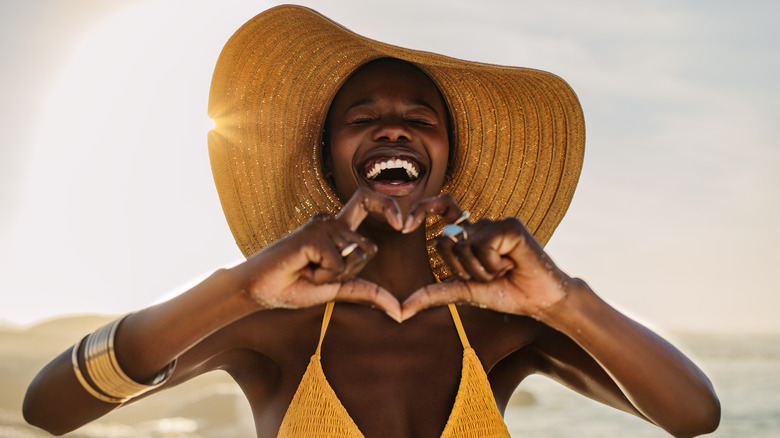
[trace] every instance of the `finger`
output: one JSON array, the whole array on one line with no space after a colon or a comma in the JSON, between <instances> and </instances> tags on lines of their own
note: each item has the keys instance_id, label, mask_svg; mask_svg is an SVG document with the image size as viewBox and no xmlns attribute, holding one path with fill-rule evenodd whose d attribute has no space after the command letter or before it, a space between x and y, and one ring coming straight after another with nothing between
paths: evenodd
<instances>
[{"instance_id":1,"label":"finger","mask_svg":"<svg viewBox=\"0 0 780 438\"><path fill-rule=\"evenodd\" d=\"M460 259L460 255L454 252L454 247L464 241L468 242L476 232L488 225L491 221L483 219L474 224L469 224L464 220L460 225L464 230L464 232L455 236L451 236L443 234L436 239L435 243L437 251L448 266L458 277L464 280L468 280L472 278L471 273L466 268Z\"/></svg>"},{"instance_id":2,"label":"finger","mask_svg":"<svg viewBox=\"0 0 780 438\"><path fill-rule=\"evenodd\" d=\"M359 188L336 217L347 225L350 230L356 231L359 226L369 213L378 213L384 217L388 224L397 230L401 230L403 226L400 209L396 201L392 198L388 196L362 188Z\"/></svg>"},{"instance_id":3,"label":"finger","mask_svg":"<svg viewBox=\"0 0 780 438\"><path fill-rule=\"evenodd\" d=\"M438 236L435 241L435 246L438 253L444 262L457 277L463 280L468 280L471 278L467 271L463 266L459 259L453 254L453 249L456 243L448 237L444 236Z\"/></svg>"},{"instance_id":4,"label":"finger","mask_svg":"<svg viewBox=\"0 0 780 438\"><path fill-rule=\"evenodd\" d=\"M495 245L491 242L481 245L479 241L475 241L471 248L474 255L489 274L494 278L502 276L515 267L515 265L510 258L502 256L497 250Z\"/></svg>"},{"instance_id":5,"label":"finger","mask_svg":"<svg viewBox=\"0 0 780 438\"><path fill-rule=\"evenodd\" d=\"M366 257L371 258L377 253L378 249L377 245L362 235L348 228L346 224L340 221L334 221L337 227L336 233L340 235L336 238L344 244L338 248L343 259L350 258L354 253L361 254Z\"/></svg>"},{"instance_id":6,"label":"finger","mask_svg":"<svg viewBox=\"0 0 780 438\"><path fill-rule=\"evenodd\" d=\"M354 249L348 255L344 255L342 250L342 257L345 263L345 267L341 274L339 275L338 280L344 282L352 279L363 269L373 255L373 253L369 255L368 253L355 243ZM349 247L345 248L349 250Z\"/></svg>"},{"instance_id":7,"label":"finger","mask_svg":"<svg viewBox=\"0 0 780 438\"><path fill-rule=\"evenodd\" d=\"M397 322L402 322L401 304L390 292L376 284L365 280L356 279L340 285L335 297L336 301L343 301L371 305L375 306L383 311Z\"/></svg>"},{"instance_id":8,"label":"finger","mask_svg":"<svg viewBox=\"0 0 780 438\"><path fill-rule=\"evenodd\" d=\"M402 230L403 233L408 233L418 228L425 220L427 216L439 215L447 223L453 223L460 217L463 211L452 196L448 194L443 194L438 196L420 201L414 206L407 217Z\"/></svg>"},{"instance_id":9,"label":"finger","mask_svg":"<svg viewBox=\"0 0 780 438\"><path fill-rule=\"evenodd\" d=\"M470 236L468 240L469 246L469 254L474 256L481 267L489 276L492 279L504 274L516 265L508 257L504 257L499 248L505 247L508 236L506 234L506 227L501 223L497 223L483 219L468 227L468 231Z\"/></svg>"},{"instance_id":10,"label":"finger","mask_svg":"<svg viewBox=\"0 0 780 438\"><path fill-rule=\"evenodd\" d=\"M428 308L458 302L473 302L472 293L469 287L468 283L460 281L449 281L440 283L431 284L417 290L404 301L401 306L401 321L407 320L420 311Z\"/></svg>"},{"instance_id":11,"label":"finger","mask_svg":"<svg viewBox=\"0 0 780 438\"><path fill-rule=\"evenodd\" d=\"M378 246L358 233L348 229L346 224L335 219L332 235L333 242L338 250L340 255L344 262L344 268L338 278L339 281L346 281L356 276L365 266L372 257L378 252Z\"/></svg>"},{"instance_id":12,"label":"finger","mask_svg":"<svg viewBox=\"0 0 780 438\"><path fill-rule=\"evenodd\" d=\"M453 253L455 257L461 264L470 277L471 278L481 282L487 282L493 279L494 275L487 270L483 265L481 261L474 253L472 249L474 245L469 241L461 242L453 246Z\"/></svg>"},{"instance_id":13,"label":"finger","mask_svg":"<svg viewBox=\"0 0 780 438\"><path fill-rule=\"evenodd\" d=\"M320 237L309 241L303 248L303 252L309 261L308 265L300 271L300 276L313 284L323 284L337 281L345 270L346 264L331 236L320 236Z\"/></svg>"}]
</instances>

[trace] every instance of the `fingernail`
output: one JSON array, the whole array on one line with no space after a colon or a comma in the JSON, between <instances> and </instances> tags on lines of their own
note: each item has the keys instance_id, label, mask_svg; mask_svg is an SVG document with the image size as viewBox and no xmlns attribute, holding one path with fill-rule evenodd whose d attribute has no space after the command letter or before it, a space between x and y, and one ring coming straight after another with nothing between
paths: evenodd
<instances>
[{"instance_id":1,"label":"fingernail","mask_svg":"<svg viewBox=\"0 0 780 438\"><path fill-rule=\"evenodd\" d=\"M396 216L397 224L399 225L395 228L398 230L402 230L404 223L402 216L400 212L398 212Z\"/></svg>"},{"instance_id":2,"label":"fingernail","mask_svg":"<svg viewBox=\"0 0 780 438\"><path fill-rule=\"evenodd\" d=\"M386 308L385 312L387 316L388 316L395 321L399 323L403 320L402 319L400 311L396 312Z\"/></svg>"},{"instance_id":3,"label":"fingernail","mask_svg":"<svg viewBox=\"0 0 780 438\"><path fill-rule=\"evenodd\" d=\"M402 231L403 234L407 234L411 232L412 230L413 217L409 216L411 217L408 217L404 224Z\"/></svg>"}]
</instances>

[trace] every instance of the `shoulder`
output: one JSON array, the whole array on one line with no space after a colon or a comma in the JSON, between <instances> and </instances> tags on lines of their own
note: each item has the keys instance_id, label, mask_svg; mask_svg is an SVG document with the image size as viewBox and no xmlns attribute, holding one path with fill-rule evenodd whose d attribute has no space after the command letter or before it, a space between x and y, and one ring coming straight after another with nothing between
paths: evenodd
<instances>
[{"instance_id":1,"label":"shoulder","mask_svg":"<svg viewBox=\"0 0 780 438\"><path fill-rule=\"evenodd\" d=\"M547 332L550 328L530 317L506 314L461 304L458 308L468 339L480 358L488 372L503 359L514 353L525 349L530 346Z\"/></svg>"},{"instance_id":2,"label":"shoulder","mask_svg":"<svg viewBox=\"0 0 780 438\"><path fill-rule=\"evenodd\" d=\"M536 342L546 337L551 328L530 317L506 314L464 305L457 307L467 335L487 374L496 401L501 411L505 408L518 385L526 377L539 371L540 363L539 356L536 350Z\"/></svg>"},{"instance_id":3,"label":"shoulder","mask_svg":"<svg viewBox=\"0 0 780 438\"><path fill-rule=\"evenodd\" d=\"M237 380L251 375L267 377L278 374L278 371L257 373L258 369L266 370L285 370L291 367L297 370L301 365L305 366L309 358L315 352L325 306L317 306L312 308L293 310L280 309L256 312L234 322L207 336L181 357L180 364L186 367L197 368L196 375L215 370L222 370L227 372Z\"/></svg>"}]
</instances>

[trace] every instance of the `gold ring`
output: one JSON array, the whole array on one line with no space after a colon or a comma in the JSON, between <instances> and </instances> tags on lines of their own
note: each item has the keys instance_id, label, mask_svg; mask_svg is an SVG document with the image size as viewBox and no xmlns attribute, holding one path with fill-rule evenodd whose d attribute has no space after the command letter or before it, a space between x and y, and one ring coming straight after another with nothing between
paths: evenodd
<instances>
[{"instance_id":1,"label":"gold ring","mask_svg":"<svg viewBox=\"0 0 780 438\"><path fill-rule=\"evenodd\" d=\"M357 243L353 242L347 246L343 249L342 249L340 254L342 258L346 257L350 254L358 247Z\"/></svg>"}]
</instances>

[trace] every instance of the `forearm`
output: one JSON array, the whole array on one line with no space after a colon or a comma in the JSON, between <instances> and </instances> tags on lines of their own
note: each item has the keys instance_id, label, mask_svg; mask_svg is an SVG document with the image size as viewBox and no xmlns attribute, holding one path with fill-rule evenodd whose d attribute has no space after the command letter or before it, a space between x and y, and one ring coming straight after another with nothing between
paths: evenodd
<instances>
[{"instance_id":1,"label":"forearm","mask_svg":"<svg viewBox=\"0 0 780 438\"><path fill-rule=\"evenodd\" d=\"M116 350L117 358L128 376L138 381L147 381L171 361L205 338L219 329L243 317L260 309L255 301L247 295L231 270L220 270L190 290L170 300L129 315L121 325L116 337Z\"/></svg>"},{"instance_id":2,"label":"forearm","mask_svg":"<svg viewBox=\"0 0 780 438\"><path fill-rule=\"evenodd\" d=\"M251 299L241 292L229 271L218 271L199 285L171 300L133 313L121 323L114 339L114 349L122 370L135 381L146 382L161 369L216 330L256 310ZM23 412L28 422L56 434L66 433L103 415L120 405L98 400L87 392L77 379L71 360L71 348L53 360L40 371L28 388L23 407ZM81 347L81 372L85 371L83 358L84 346Z\"/></svg>"},{"instance_id":3,"label":"forearm","mask_svg":"<svg viewBox=\"0 0 780 438\"><path fill-rule=\"evenodd\" d=\"M566 298L547 311L537 316L545 323L570 337L595 359L612 378L628 399L640 413L675 436L693 436L710 432L717 426L720 414L720 407L711 384L702 371L677 349L647 328L625 316L600 299L583 281L575 280L568 284Z\"/></svg>"}]
</instances>

